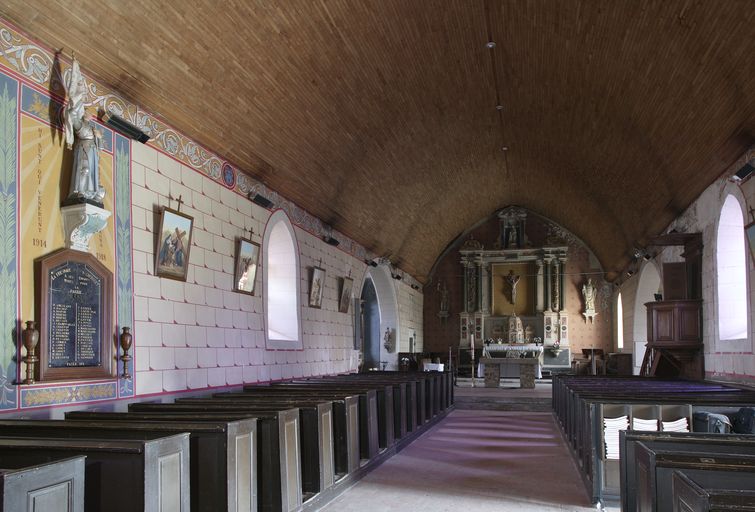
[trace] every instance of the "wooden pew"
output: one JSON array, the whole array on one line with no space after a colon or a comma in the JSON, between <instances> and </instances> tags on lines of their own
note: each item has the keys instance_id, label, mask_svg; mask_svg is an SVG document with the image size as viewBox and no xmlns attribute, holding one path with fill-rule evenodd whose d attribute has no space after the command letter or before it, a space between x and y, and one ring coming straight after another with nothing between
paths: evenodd
<instances>
[{"instance_id":1,"label":"wooden pew","mask_svg":"<svg viewBox=\"0 0 755 512\"><path fill-rule=\"evenodd\" d=\"M620 439L621 506L623 511L634 512L641 509L638 499L644 499L646 503L644 507L653 506L647 504L648 500L652 500L654 493L649 493L647 485L643 488L638 479L638 468L641 464L638 454L640 445L652 449L691 453L748 454L755 455L755 436L728 434L682 433L655 432L620 432ZM647 461L645 465L644 473L647 474Z\"/></svg>"},{"instance_id":2,"label":"wooden pew","mask_svg":"<svg viewBox=\"0 0 755 512\"><path fill-rule=\"evenodd\" d=\"M726 472L710 471L691 476L685 471L675 470L672 476L672 511L677 512L743 511L755 512L755 479L752 474L745 473L741 474Z\"/></svg>"},{"instance_id":3,"label":"wooden pew","mask_svg":"<svg viewBox=\"0 0 755 512\"><path fill-rule=\"evenodd\" d=\"M120 414L125 418L138 421L199 421L225 419L232 420L241 417L257 418L257 459L258 469L257 474L258 510L265 512L291 512L301 507L302 503L301 469L299 439L300 434L299 413L296 408L282 411L257 411L253 413L238 413L219 411L215 414L200 414L196 412L183 412L176 409L174 404L146 403L131 403L129 407L130 413L112 413L113 415Z\"/></svg>"},{"instance_id":4,"label":"wooden pew","mask_svg":"<svg viewBox=\"0 0 755 512\"><path fill-rule=\"evenodd\" d=\"M420 426L430 421L434 415L432 410L439 409L439 404L435 406L436 396L441 397L436 391L437 386L434 381L440 373L438 372L396 372L382 371L380 372L371 372L359 375L365 375L369 376L374 375L397 375L403 379L411 379L415 381L415 388L416 392L415 399L415 404L417 409L415 425Z\"/></svg>"},{"instance_id":5,"label":"wooden pew","mask_svg":"<svg viewBox=\"0 0 755 512\"><path fill-rule=\"evenodd\" d=\"M394 412L393 403L393 385L352 382L341 379L318 378L310 380L296 380L274 384L273 387L287 387L310 386L316 389L333 389L352 390L356 392L369 392L374 391L376 395L376 405L378 424L378 449L384 449L393 445L395 441L393 416Z\"/></svg>"},{"instance_id":6,"label":"wooden pew","mask_svg":"<svg viewBox=\"0 0 755 512\"><path fill-rule=\"evenodd\" d=\"M301 384L295 385L291 384L283 385L275 385L253 385L244 387L245 391L261 390L267 393L298 394L309 393L313 396L331 396L335 395L344 396L357 395L359 399L358 413L359 417L359 423L360 455L361 459L373 459L379 451L378 420L377 391L373 389L356 389L352 387L345 387L341 388L330 386L320 386Z\"/></svg>"},{"instance_id":7,"label":"wooden pew","mask_svg":"<svg viewBox=\"0 0 755 512\"><path fill-rule=\"evenodd\" d=\"M659 416L668 421L679 411L685 411L680 415L691 420L692 412L697 408L743 405L755 404L755 392L713 383L639 377L590 377L556 376L553 382L553 407L583 476L591 499L597 501L620 499L620 474L619 461L611 459L604 455L602 418L626 415L632 417L636 408L656 407Z\"/></svg>"},{"instance_id":8,"label":"wooden pew","mask_svg":"<svg viewBox=\"0 0 755 512\"><path fill-rule=\"evenodd\" d=\"M229 412L241 412L253 414L258 411L298 409L300 416L300 446L303 502L315 494L331 487L335 481L333 430L333 407L330 401L307 402L303 401L294 401L279 402L268 400L259 400L251 401L243 398L235 399L213 397L215 398L186 398L175 400L175 409L190 411L209 412L219 410Z\"/></svg>"},{"instance_id":9,"label":"wooden pew","mask_svg":"<svg viewBox=\"0 0 755 512\"><path fill-rule=\"evenodd\" d=\"M371 372L362 374L347 374L338 377L349 381L387 383L393 385L394 407L394 433L397 438L402 438L409 432L415 431L417 427L417 397L418 387L424 386L424 380L410 376L404 376L391 372Z\"/></svg>"},{"instance_id":10,"label":"wooden pew","mask_svg":"<svg viewBox=\"0 0 755 512\"><path fill-rule=\"evenodd\" d=\"M396 440L405 437L409 429L408 412L409 414L408 393L412 392L413 386L416 386L417 381L406 381L388 377L367 375L363 377L363 374L350 374L337 377L340 377L334 382L356 382L371 385L388 385L392 386L393 410L392 414L393 420L393 435ZM312 382L317 382L321 380L312 378ZM381 406L380 399L380 395L378 395L379 407Z\"/></svg>"},{"instance_id":11,"label":"wooden pew","mask_svg":"<svg viewBox=\"0 0 755 512\"><path fill-rule=\"evenodd\" d=\"M346 377L355 376L366 379L394 379L405 382L416 381L421 393L425 398L423 409L421 414L424 418L423 423L452 405L453 401L453 379L450 372L410 372L388 371L376 371L357 374L347 374Z\"/></svg>"},{"instance_id":12,"label":"wooden pew","mask_svg":"<svg viewBox=\"0 0 755 512\"><path fill-rule=\"evenodd\" d=\"M231 512L256 512L256 419L232 421L170 423L152 422L108 421L108 413L76 411L67 413L67 421L43 420L0 420L0 436L129 439L146 439L186 432L190 433L190 479L192 511L215 512L221 510Z\"/></svg>"},{"instance_id":13,"label":"wooden pew","mask_svg":"<svg viewBox=\"0 0 755 512\"><path fill-rule=\"evenodd\" d=\"M213 397L233 399L266 400L295 404L304 401L318 403L323 400L327 400L332 403L333 411L333 446L336 479L346 474L358 470L360 463L359 398L356 394L344 396L343 394L328 395L305 393L300 394L275 392L265 393L266 387L260 387L258 391L227 392L215 393Z\"/></svg>"},{"instance_id":14,"label":"wooden pew","mask_svg":"<svg viewBox=\"0 0 755 512\"><path fill-rule=\"evenodd\" d=\"M711 452L684 452L654 449L650 449L643 444L639 442L637 453L637 475L638 485L637 508L638 512L661 512L673 509L672 475L675 470L681 469L691 476L701 476L706 472L726 473L744 475L748 480L755 481L755 456L736 454L723 454Z\"/></svg>"},{"instance_id":15,"label":"wooden pew","mask_svg":"<svg viewBox=\"0 0 755 512\"><path fill-rule=\"evenodd\" d=\"M86 455L85 482L85 511L90 512L132 512L136 511L155 512L186 512L190 510L189 475L189 434L179 434L147 440L83 439L0 437L0 460L12 467L21 464L36 464L74 455Z\"/></svg>"},{"instance_id":16,"label":"wooden pew","mask_svg":"<svg viewBox=\"0 0 755 512\"><path fill-rule=\"evenodd\" d=\"M32 512L47 511L84 512L85 478L85 456L76 456L33 465L22 462L11 467L10 461L2 461L3 468L0 472L0 489L2 489L0 501L0 512Z\"/></svg>"}]
</instances>

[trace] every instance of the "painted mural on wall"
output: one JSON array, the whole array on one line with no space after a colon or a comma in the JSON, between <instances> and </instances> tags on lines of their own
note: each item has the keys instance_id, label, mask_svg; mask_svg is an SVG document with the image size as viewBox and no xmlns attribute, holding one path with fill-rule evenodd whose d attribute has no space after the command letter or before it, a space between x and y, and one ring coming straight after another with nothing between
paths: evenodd
<instances>
[{"instance_id":1,"label":"painted mural on wall","mask_svg":"<svg viewBox=\"0 0 755 512\"><path fill-rule=\"evenodd\" d=\"M34 286L34 259L61 249L64 245L60 203L67 193L71 164L71 152L65 149L61 127L62 101L50 91L40 87L36 80L41 76L38 54L27 48L19 55L26 64L21 74L0 64L0 158L2 164L0 179L0 292L3 296L0 323L2 342L0 349L0 410L109 399L133 395L133 381L78 383L72 386L18 386L18 360L24 355L19 343L19 332L22 321L35 319ZM130 141L99 125L103 135L100 163L101 184L106 190L104 205L106 209L115 213L104 230L94 236L90 244L90 252L116 275L116 304L118 325L133 326L130 208ZM3 44L8 42L8 32L0 32Z\"/></svg>"},{"instance_id":2,"label":"painted mural on wall","mask_svg":"<svg viewBox=\"0 0 755 512\"><path fill-rule=\"evenodd\" d=\"M18 306L17 281L18 270L17 257L17 155L18 141L17 137L18 113L18 81L0 73L0 167L0 234L0 409L11 409L17 406L16 386L12 383L16 380L16 366L15 361L17 341L17 331L20 325L17 321Z\"/></svg>"}]
</instances>

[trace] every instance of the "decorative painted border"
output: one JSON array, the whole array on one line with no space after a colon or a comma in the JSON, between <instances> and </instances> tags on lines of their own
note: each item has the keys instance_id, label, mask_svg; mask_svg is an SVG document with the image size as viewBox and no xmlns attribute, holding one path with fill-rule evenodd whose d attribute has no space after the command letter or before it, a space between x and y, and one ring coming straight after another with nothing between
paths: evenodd
<instances>
[{"instance_id":1,"label":"decorative painted border","mask_svg":"<svg viewBox=\"0 0 755 512\"><path fill-rule=\"evenodd\" d=\"M15 409L17 404L17 396L15 383L17 371L16 359L17 355L18 323L18 301L17 226L18 102L19 81L0 73L0 409Z\"/></svg>"},{"instance_id":2,"label":"decorative painted border","mask_svg":"<svg viewBox=\"0 0 755 512\"><path fill-rule=\"evenodd\" d=\"M41 387L21 387L21 408L38 407L105 400L111 400L117 396L117 390L116 381L102 383L80 384L65 386Z\"/></svg>"},{"instance_id":3,"label":"decorative painted border","mask_svg":"<svg viewBox=\"0 0 755 512\"><path fill-rule=\"evenodd\" d=\"M216 154L206 149L169 126L153 115L128 102L107 87L98 84L90 79L87 87L89 94L87 104L91 110L100 110L112 112L134 124L150 135L149 145L164 152L188 166L204 174L224 186L246 196L252 193L258 193L269 199L279 208L284 210L295 225L320 237L332 234L319 219L267 187ZM69 63L56 58L48 49L44 48L0 17L0 63L4 64L29 80L47 89L54 95L64 97L64 79L70 71ZM338 248L363 261L372 257L363 246L339 232L332 233L341 242ZM232 173L236 179L231 179Z\"/></svg>"},{"instance_id":4,"label":"decorative painted border","mask_svg":"<svg viewBox=\"0 0 755 512\"><path fill-rule=\"evenodd\" d=\"M122 327L131 327L133 335L133 300L131 214L131 152L130 140L120 135L116 135L114 172L115 192L116 267L116 289L118 333L122 332ZM132 360L128 363L131 379L124 379L119 377L119 386L118 393L120 397L133 396L135 387L134 381L135 377L133 355L136 346L132 344ZM118 375L122 375L122 364L118 361ZM116 352L120 357L121 351L118 347Z\"/></svg>"}]
</instances>

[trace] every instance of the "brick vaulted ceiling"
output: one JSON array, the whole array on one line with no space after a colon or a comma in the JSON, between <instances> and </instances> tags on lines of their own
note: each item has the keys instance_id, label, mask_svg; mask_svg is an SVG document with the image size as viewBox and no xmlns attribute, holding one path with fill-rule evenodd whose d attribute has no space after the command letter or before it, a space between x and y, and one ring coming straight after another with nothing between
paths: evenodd
<instances>
[{"instance_id":1,"label":"brick vaulted ceiling","mask_svg":"<svg viewBox=\"0 0 755 512\"><path fill-rule=\"evenodd\" d=\"M1 15L44 43L77 54L83 69L317 216L379 255L388 255L404 269L423 281L445 247L468 227L502 207L515 203L551 218L584 239L612 277L626 264L630 248L659 233L755 141L755 3L751 0L559 0L283 0L279 1L119 0L5 0Z\"/></svg>"}]
</instances>

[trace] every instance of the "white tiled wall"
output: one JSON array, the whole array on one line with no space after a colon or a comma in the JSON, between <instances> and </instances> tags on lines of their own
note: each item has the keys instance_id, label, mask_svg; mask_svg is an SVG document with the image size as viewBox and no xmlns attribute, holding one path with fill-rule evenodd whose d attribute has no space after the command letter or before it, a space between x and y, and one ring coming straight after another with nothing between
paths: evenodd
<instances>
[{"instance_id":1,"label":"white tiled wall","mask_svg":"<svg viewBox=\"0 0 755 512\"><path fill-rule=\"evenodd\" d=\"M359 355L353 350L353 310L346 314L337 312L341 277L350 276L355 281L353 294L357 294L365 269L364 263L300 228L295 228L300 253L303 351L275 351L265 349L261 272L257 275L257 296L232 293L235 241L240 235L249 238L250 227L254 232L252 240L259 243L270 212L148 146L135 144L133 152L133 199L132 203L135 319L134 332L137 395L149 394L341 372L356 369ZM178 205L174 199L180 196L183 201L181 212L191 215L194 221L187 282L154 277L154 256L159 207L166 206L176 209ZM421 337L422 294L405 285L399 285L402 326ZM316 266L326 269L322 309L307 308L309 267Z\"/></svg>"},{"instance_id":2,"label":"white tiled wall","mask_svg":"<svg viewBox=\"0 0 755 512\"><path fill-rule=\"evenodd\" d=\"M400 339L398 345L398 352L409 352L409 338L416 335L416 339L414 345L414 352L422 352L424 344L422 324L423 298L421 290L415 290L399 281L397 292L399 307L399 316L400 326L399 333Z\"/></svg>"}]
</instances>

